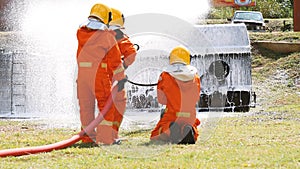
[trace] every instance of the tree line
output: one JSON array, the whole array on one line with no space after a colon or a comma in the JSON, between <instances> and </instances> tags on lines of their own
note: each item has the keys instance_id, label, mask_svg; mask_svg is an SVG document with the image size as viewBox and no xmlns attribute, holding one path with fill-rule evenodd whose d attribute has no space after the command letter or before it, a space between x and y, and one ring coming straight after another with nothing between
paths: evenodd
<instances>
[{"instance_id":1,"label":"tree line","mask_svg":"<svg viewBox=\"0 0 300 169\"><path fill-rule=\"evenodd\" d=\"M252 7L240 7L239 10L252 11L259 11L263 13L264 18L292 18L293 16L293 6L294 0L256 0L256 6ZM207 18L212 19L221 19L228 18L232 17L233 11L238 9L235 9L231 7L214 7L213 9L212 7Z\"/></svg>"}]
</instances>

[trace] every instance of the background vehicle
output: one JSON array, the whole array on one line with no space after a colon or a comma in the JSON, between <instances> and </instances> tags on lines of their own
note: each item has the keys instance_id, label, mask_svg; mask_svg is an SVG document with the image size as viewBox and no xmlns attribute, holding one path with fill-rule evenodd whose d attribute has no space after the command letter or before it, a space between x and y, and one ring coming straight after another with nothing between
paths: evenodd
<instances>
[{"instance_id":1,"label":"background vehicle","mask_svg":"<svg viewBox=\"0 0 300 169\"><path fill-rule=\"evenodd\" d=\"M230 22L234 24L239 23L243 23L246 25L247 29L247 30L260 31L265 31L266 29L265 23L266 23L270 22L268 20L264 20L262 13L257 11L235 11L234 15L232 19L228 19L228 21L232 21Z\"/></svg>"}]
</instances>

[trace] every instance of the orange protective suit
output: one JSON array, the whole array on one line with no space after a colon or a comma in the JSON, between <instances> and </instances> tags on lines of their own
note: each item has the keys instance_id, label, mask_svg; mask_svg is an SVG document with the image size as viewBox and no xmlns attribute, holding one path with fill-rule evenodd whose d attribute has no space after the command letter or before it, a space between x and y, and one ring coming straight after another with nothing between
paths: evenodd
<instances>
[{"instance_id":1,"label":"orange protective suit","mask_svg":"<svg viewBox=\"0 0 300 169\"><path fill-rule=\"evenodd\" d=\"M109 74L113 74L116 81L125 78L124 69L122 65L121 54L114 36L116 35L113 31L105 30L98 30L90 29L85 26L81 26L77 32L78 45L77 56L78 71L77 84L77 91L80 109L80 117L82 128L84 128L90 124L95 118L95 100L96 98L100 114L111 92L112 81ZM96 143L101 142L107 144L113 143L114 139L114 133L112 128L113 114L113 109L111 108L97 128L97 134ZM95 138L95 132L87 133L91 138Z\"/></svg>"},{"instance_id":2,"label":"orange protective suit","mask_svg":"<svg viewBox=\"0 0 300 169\"><path fill-rule=\"evenodd\" d=\"M188 124L193 127L194 133L194 140L196 141L198 136L198 132L197 127L200 123L199 119L196 118L196 109L195 107L200 95L200 80L199 75L195 74L191 77L192 79L188 81L183 81L178 79L174 77L168 72L162 72L159 79L157 89L158 102L167 106L162 117L152 132L150 139L153 140L157 140L170 141L170 126L172 122L176 122L180 127L182 132L184 126Z\"/></svg>"},{"instance_id":3,"label":"orange protective suit","mask_svg":"<svg viewBox=\"0 0 300 169\"><path fill-rule=\"evenodd\" d=\"M115 29L117 30L113 30L116 32L116 36L115 36L118 43L119 48L122 55L123 64L126 68L132 64L135 61L136 53L137 52L135 47L134 46L134 45L130 40L128 36L124 34L123 33L120 29ZM121 124L123 119L123 115L125 111L126 107L126 99L127 101L126 92L124 88L123 90L119 91L116 95L113 106L114 108L114 124L113 128L115 129L116 133L115 138L118 139L118 134L119 128Z\"/></svg>"}]
</instances>

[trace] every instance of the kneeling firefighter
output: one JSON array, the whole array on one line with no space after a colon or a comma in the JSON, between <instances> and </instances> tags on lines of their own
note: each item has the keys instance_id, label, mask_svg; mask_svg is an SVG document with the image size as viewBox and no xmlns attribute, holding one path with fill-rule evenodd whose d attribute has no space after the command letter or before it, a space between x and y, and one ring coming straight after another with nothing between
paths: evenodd
<instances>
[{"instance_id":1,"label":"kneeling firefighter","mask_svg":"<svg viewBox=\"0 0 300 169\"><path fill-rule=\"evenodd\" d=\"M136 55L137 53L137 49L136 49L134 44L130 41L129 37L121 30L124 29L124 25L125 19L123 13L115 8L111 8L112 14L112 20L109 24L109 29L113 30L116 34L115 38L116 38L122 57L123 65L125 69L132 64L135 60ZM114 120L113 127L115 130L115 139L119 138L118 134L119 128L122 122L124 113L126 108L126 93L125 88L117 93L113 103L114 113Z\"/></svg>"},{"instance_id":2,"label":"kneeling firefighter","mask_svg":"<svg viewBox=\"0 0 300 169\"><path fill-rule=\"evenodd\" d=\"M83 129L89 125L95 118L95 100L97 100L98 107L101 113L111 93L112 81L110 75L112 73L115 81L124 82L125 76L120 53L115 37L115 32L108 29L108 25L111 20L111 10L107 5L97 3L93 6L87 21L81 25L77 32L78 45L77 56L78 71L77 84L77 93L79 102L81 127ZM86 143L96 141L96 143L112 144L114 141L114 131L112 127L113 117L113 109L111 108L104 117L104 119L97 128L97 133L93 131L85 136L82 141ZM125 84L120 83L121 88Z\"/></svg>"},{"instance_id":3,"label":"kneeling firefighter","mask_svg":"<svg viewBox=\"0 0 300 169\"><path fill-rule=\"evenodd\" d=\"M176 46L171 52L169 57L169 61L170 65L160 75L158 82L157 88L157 92L158 102L166 106L161 118L152 132L150 139L153 140L160 140L170 142L176 144L193 144L197 141L198 133L197 126L200 125L200 120L196 118L196 104L199 99L200 95L200 79L197 73L197 69L190 65L190 53L185 47L181 46Z\"/></svg>"}]
</instances>

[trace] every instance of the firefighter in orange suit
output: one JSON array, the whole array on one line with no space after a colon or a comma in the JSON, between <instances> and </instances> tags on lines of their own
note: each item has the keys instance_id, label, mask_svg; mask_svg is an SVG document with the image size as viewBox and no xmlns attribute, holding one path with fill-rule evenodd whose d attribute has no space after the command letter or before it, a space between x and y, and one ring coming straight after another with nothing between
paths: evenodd
<instances>
[{"instance_id":1,"label":"firefighter in orange suit","mask_svg":"<svg viewBox=\"0 0 300 169\"><path fill-rule=\"evenodd\" d=\"M196 116L196 104L200 96L200 79L197 73L197 69L190 65L190 53L185 47L181 46L176 46L171 52L169 57L169 61L170 65L161 73L158 81L157 90L158 102L166 106L160 120L152 132L150 139L153 140L160 140L170 142L176 144L194 144L197 140L198 134L197 127L200 123Z\"/></svg>"},{"instance_id":2,"label":"firefighter in orange suit","mask_svg":"<svg viewBox=\"0 0 300 169\"><path fill-rule=\"evenodd\" d=\"M111 12L110 8L103 4L95 4L92 8L87 21L81 25L77 32L78 45L77 56L78 71L77 84L77 94L79 102L81 127L83 129L89 125L95 118L95 100L97 100L98 107L101 112L111 92L112 81L109 75L113 71L115 81L116 80L122 82L125 77L124 70L122 64L121 55L115 37L115 33L107 28L111 18ZM96 143L112 144L114 141L114 132L112 128L113 113L113 109L110 109L105 116L104 119L97 128L97 133L94 131L88 134L81 140L84 142L93 142L96 138ZM122 88L122 83L118 83Z\"/></svg>"},{"instance_id":3,"label":"firefighter in orange suit","mask_svg":"<svg viewBox=\"0 0 300 169\"><path fill-rule=\"evenodd\" d=\"M135 60L137 50L135 48L133 43L132 43L127 35L123 33L121 29L124 29L124 24L125 20L124 16L121 11L118 10L114 8L111 8L112 14L112 20L109 24L109 28L115 32L116 34L115 38L116 38L122 57L123 65L125 69L132 64ZM123 115L125 111L126 107L126 92L124 88L123 90L122 90L116 94L116 96L114 100L114 105L113 105L115 110L114 119L114 124L113 128L116 130L116 134L115 138L118 139L118 134L119 128L123 119Z\"/></svg>"}]
</instances>

